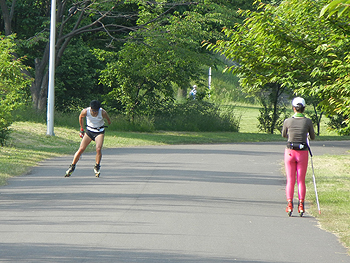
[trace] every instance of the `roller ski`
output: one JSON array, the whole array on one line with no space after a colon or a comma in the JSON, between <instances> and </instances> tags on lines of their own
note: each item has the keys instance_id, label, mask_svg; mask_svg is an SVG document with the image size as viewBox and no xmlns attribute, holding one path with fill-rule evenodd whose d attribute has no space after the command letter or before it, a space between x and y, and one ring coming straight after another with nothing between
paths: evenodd
<instances>
[{"instance_id":1,"label":"roller ski","mask_svg":"<svg viewBox=\"0 0 350 263\"><path fill-rule=\"evenodd\" d=\"M72 173L73 173L75 169L75 165L73 164L71 164L65 174L65 177L70 177Z\"/></svg>"},{"instance_id":2,"label":"roller ski","mask_svg":"<svg viewBox=\"0 0 350 263\"><path fill-rule=\"evenodd\" d=\"M288 200L288 205L287 203L286 211L289 217L293 216L292 215L293 209L293 202L292 200Z\"/></svg>"},{"instance_id":3,"label":"roller ski","mask_svg":"<svg viewBox=\"0 0 350 263\"><path fill-rule=\"evenodd\" d=\"M94 172L96 177L99 177L100 175L100 165L98 164L97 163L94 167Z\"/></svg>"},{"instance_id":4,"label":"roller ski","mask_svg":"<svg viewBox=\"0 0 350 263\"><path fill-rule=\"evenodd\" d=\"M304 200L299 200L298 209L299 216L302 217L304 213L305 209L304 211Z\"/></svg>"}]
</instances>

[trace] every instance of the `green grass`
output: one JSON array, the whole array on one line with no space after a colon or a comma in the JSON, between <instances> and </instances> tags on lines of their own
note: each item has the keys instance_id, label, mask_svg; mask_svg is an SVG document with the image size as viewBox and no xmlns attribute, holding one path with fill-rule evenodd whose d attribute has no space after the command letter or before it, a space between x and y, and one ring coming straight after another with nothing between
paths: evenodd
<instances>
[{"instance_id":1,"label":"green grass","mask_svg":"<svg viewBox=\"0 0 350 263\"><path fill-rule=\"evenodd\" d=\"M253 133L262 133L258 128L258 123L259 125L258 119L260 106L256 105L249 105L241 103L239 103L234 106L237 116L241 116L240 131L239 129L240 132ZM338 137L341 137L334 131L329 131L327 128L327 124L329 121L329 119L323 116L321 120L320 132L320 136L322 137L326 137L330 136L329 140L330 139ZM291 117L293 113L292 109L288 109L288 112ZM315 132L317 132L316 129Z\"/></svg>"},{"instance_id":2,"label":"green grass","mask_svg":"<svg viewBox=\"0 0 350 263\"><path fill-rule=\"evenodd\" d=\"M350 248L350 184L350 178L349 174L350 164L350 155L342 155L340 156L321 156L313 157L314 170L321 212L320 216L318 212L312 177L312 170L310 166L307 175L308 180L307 185L307 198L312 204L311 208L309 212L318 219L321 228L334 233L339 237L341 242L348 248Z\"/></svg>"},{"instance_id":3,"label":"green grass","mask_svg":"<svg viewBox=\"0 0 350 263\"><path fill-rule=\"evenodd\" d=\"M34 122L15 122L11 127L11 136L6 147L0 147L0 185L4 185L9 177L21 175L26 173L35 165L42 160L67 154L73 154L78 148L81 140L77 129L65 127L54 127L55 136L46 136L46 124ZM123 147L153 145L186 144L224 143L247 142L280 141L284 139L279 135L223 132L208 132L204 133L198 132L159 132L149 133L108 131L106 134L104 148L113 147ZM94 147L92 143L87 149L87 151L94 151Z\"/></svg>"},{"instance_id":4,"label":"green grass","mask_svg":"<svg viewBox=\"0 0 350 263\"><path fill-rule=\"evenodd\" d=\"M46 136L46 125L32 122L16 122L11 127L12 132L10 140L7 143L7 147L0 147L0 185L5 184L7 179L12 176L18 176L26 173L41 160L66 154L70 154L76 150L79 145L79 138L77 138L77 132L72 129L57 127L55 129L56 136Z\"/></svg>"}]
</instances>

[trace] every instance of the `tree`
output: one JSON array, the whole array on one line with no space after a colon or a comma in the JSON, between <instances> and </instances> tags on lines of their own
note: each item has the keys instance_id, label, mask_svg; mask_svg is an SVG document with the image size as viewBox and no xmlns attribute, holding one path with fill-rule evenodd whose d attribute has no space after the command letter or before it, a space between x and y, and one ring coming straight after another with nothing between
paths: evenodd
<instances>
[{"instance_id":1,"label":"tree","mask_svg":"<svg viewBox=\"0 0 350 263\"><path fill-rule=\"evenodd\" d=\"M201 40L206 39L220 39L219 29L222 22L229 22L221 16L229 17L234 11L216 4L215 1L199 1L195 5L187 6L170 13L153 23L146 26L144 30L130 34L133 40L127 42L118 54L118 60L108 64L101 77L101 83L114 89L108 96L119 100L124 107L127 114L133 119L135 114L152 114L163 101L174 100L174 86L184 90L190 87L191 80L199 81L201 72L200 67L204 65L214 65L215 58L201 47ZM140 14L138 23L144 23L158 15L149 7L145 7ZM165 12L161 8L158 12Z\"/></svg>"},{"instance_id":2,"label":"tree","mask_svg":"<svg viewBox=\"0 0 350 263\"><path fill-rule=\"evenodd\" d=\"M175 22L168 22L166 18L172 18L177 17L182 20L188 19L188 11L197 13L198 17L192 16L193 19L201 19L204 23L202 28L208 36L202 38L203 34L193 36L187 40L192 41L196 36L201 38L196 40L199 42L204 39L215 40L221 38L216 33L221 30L223 24L229 25L240 20L236 12L239 7L245 7L251 4L254 0L238 0L233 2L220 0L202 0L185 2L181 0L170 1L119 0L93 1L83 0L85 1L61 0L57 3L57 27L56 50L56 65L59 65L65 51L73 38L80 37L92 48L98 48L118 51L124 42L129 39L138 40L136 35L129 35L130 32L142 31L145 33L155 29L158 34L166 35L166 31L157 31L159 25L163 27L170 23L175 27ZM27 63L34 69L25 73L35 78L31 86L31 92L34 106L39 109L44 109L46 105L48 74L49 45L50 1L46 0L14 0L10 1L0 0L3 22L6 35L15 32L18 36L18 48L19 55L26 55L28 58ZM191 32L191 27L178 29L184 32Z\"/></svg>"},{"instance_id":3,"label":"tree","mask_svg":"<svg viewBox=\"0 0 350 263\"><path fill-rule=\"evenodd\" d=\"M128 42L120 52L117 61L109 63L106 69L102 72L101 83L114 89L108 94L123 105L126 113L132 118L137 114L152 114L159 104L163 101L174 99L174 92L173 85L175 84L180 87L187 87L191 79L198 79L200 73L199 68L203 63L211 61L209 56L198 56L198 53L190 49L186 43L173 42L170 37L144 37L143 44L132 42ZM197 46L193 43L193 47Z\"/></svg>"},{"instance_id":4,"label":"tree","mask_svg":"<svg viewBox=\"0 0 350 263\"><path fill-rule=\"evenodd\" d=\"M7 137L9 133L9 127L12 122L11 110L12 111L14 107L19 105L23 99L23 91L24 87L28 84L29 79L24 76L22 72L26 67L22 64L23 58L17 59L13 59L11 53L15 52L14 46L15 48L14 38L11 36L5 37L0 35L0 145L3 146Z\"/></svg>"},{"instance_id":5,"label":"tree","mask_svg":"<svg viewBox=\"0 0 350 263\"><path fill-rule=\"evenodd\" d=\"M327 108L331 118L330 126L338 131L342 135L350 135L350 78L348 73L350 68L350 57L348 36L350 29L349 24L350 8L350 1L346 0L334 0L323 7L320 13L320 17L326 17L328 22L336 24L341 28L342 32L338 37L338 42L331 42L323 45L319 51L325 53L324 68L314 72L314 76L329 76L328 81L322 88L328 98L327 102L323 102L323 106Z\"/></svg>"},{"instance_id":6,"label":"tree","mask_svg":"<svg viewBox=\"0 0 350 263\"><path fill-rule=\"evenodd\" d=\"M285 110L283 102L281 102L282 95L286 89L279 84L275 83L269 83L264 86L262 90L261 89L258 96L256 93L256 96L260 102L263 107L260 111L260 115L258 118L259 123L258 127L260 131L261 130L274 135L274 131L277 130L281 133L283 121L285 116Z\"/></svg>"},{"instance_id":7,"label":"tree","mask_svg":"<svg viewBox=\"0 0 350 263\"><path fill-rule=\"evenodd\" d=\"M341 76L347 77L349 69L348 53L343 50L349 50L349 39L345 36L349 33L348 26L341 21L332 19L319 18L319 12L327 1L295 0L284 1L278 6L267 4L259 3L258 11L244 11L240 13L246 17L242 25L237 24L234 29L226 28L224 31L229 40L220 40L213 44L207 44L209 49L223 54L228 58L236 62L236 66L229 67L227 70L240 75L242 84L248 92L255 92L262 89L268 83L275 83L293 90L295 94L314 97L322 100L321 104L325 113L332 114L340 107L345 110L341 105L350 105L347 99L349 94L346 87L334 89L334 82ZM338 104L334 103L335 97Z\"/></svg>"},{"instance_id":8,"label":"tree","mask_svg":"<svg viewBox=\"0 0 350 263\"><path fill-rule=\"evenodd\" d=\"M55 72L55 105L57 110L65 112L70 111L76 111L84 107L90 103L90 101L96 99L102 102L102 94L107 93L103 86L98 83L98 80L100 72L105 66L104 62L99 60L97 55L94 50L90 49L85 43L82 38L76 37L67 48L63 55L62 60Z\"/></svg>"},{"instance_id":9,"label":"tree","mask_svg":"<svg viewBox=\"0 0 350 263\"><path fill-rule=\"evenodd\" d=\"M57 7L56 22L57 26L56 47L56 66L60 63L64 52L72 39L79 35L86 34L97 36L102 41L110 45L115 41L121 40L128 36L129 32L136 31L153 22L165 14L175 6L186 5L191 4L181 1L170 4L165 4L154 2L155 6L164 5L165 11L155 16L150 20L146 20L142 23L136 24L140 7L150 4L149 2L140 0L107 0L102 2L86 0L82 1L74 1L62 0L57 2ZM49 16L50 16L49 10L50 1L39 0L33 1L24 0L20 1L13 0L11 9L7 8L6 0L0 0L1 8L6 31L6 34L12 32L11 27L12 27L11 20L14 16L16 6L25 5L31 5L32 8L37 8L38 12L41 17L37 20L44 22L39 26L40 32L35 32L35 36L26 37L28 40L22 41L23 49L27 47L31 48L35 47L37 56L34 60L34 72L25 72L29 75L34 75L34 81L31 86L31 92L34 105L37 109L43 110L46 106L48 75L49 46L48 35Z\"/></svg>"},{"instance_id":10,"label":"tree","mask_svg":"<svg viewBox=\"0 0 350 263\"><path fill-rule=\"evenodd\" d=\"M345 15L349 15L350 13L350 8L349 10L350 5L350 1L348 0L334 0L330 2L330 3L326 5L321 9L320 16L324 16L327 12L328 16L327 17L329 18L334 15L338 17L342 17L345 13Z\"/></svg>"}]
</instances>

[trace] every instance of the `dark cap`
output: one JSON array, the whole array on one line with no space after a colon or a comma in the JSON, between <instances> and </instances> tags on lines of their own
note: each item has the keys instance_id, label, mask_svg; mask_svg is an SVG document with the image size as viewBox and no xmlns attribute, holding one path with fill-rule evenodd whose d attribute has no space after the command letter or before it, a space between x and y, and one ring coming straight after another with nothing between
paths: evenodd
<instances>
[{"instance_id":1,"label":"dark cap","mask_svg":"<svg viewBox=\"0 0 350 263\"><path fill-rule=\"evenodd\" d=\"M96 100L92 100L90 103L90 107L95 110L96 110L100 109L101 105L101 103L100 102Z\"/></svg>"}]
</instances>

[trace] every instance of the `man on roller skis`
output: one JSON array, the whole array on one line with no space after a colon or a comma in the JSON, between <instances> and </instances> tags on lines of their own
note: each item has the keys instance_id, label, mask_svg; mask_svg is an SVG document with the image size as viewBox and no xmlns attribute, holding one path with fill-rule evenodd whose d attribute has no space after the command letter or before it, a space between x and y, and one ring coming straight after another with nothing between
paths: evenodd
<instances>
[{"instance_id":1,"label":"man on roller skis","mask_svg":"<svg viewBox=\"0 0 350 263\"><path fill-rule=\"evenodd\" d=\"M92 140L96 142L96 163L94 167L94 172L97 178L100 176L100 164L102 157L102 145L103 147L105 129L104 122L105 118L110 126L111 122L108 114L105 110L101 108L101 103L96 100L92 100L89 107L82 110L79 116L80 132L80 136L82 139L80 146L78 150L75 154L72 163L66 172L65 177L69 177L74 171L77 163L80 157L83 153ZM84 118L86 118L86 136L84 130Z\"/></svg>"}]
</instances>

